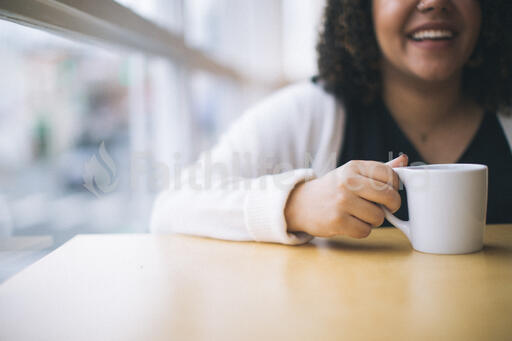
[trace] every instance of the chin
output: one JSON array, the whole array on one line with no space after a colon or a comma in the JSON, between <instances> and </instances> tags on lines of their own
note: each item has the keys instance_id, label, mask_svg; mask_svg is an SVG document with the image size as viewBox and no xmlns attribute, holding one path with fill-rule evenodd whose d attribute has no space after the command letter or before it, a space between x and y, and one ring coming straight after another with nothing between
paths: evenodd
<instances>
[{"instance_id":1,"label":"chin","mask_svg":"<svg viewBox=\"0 0 512 341\"><path fill-rule=\"evenodd\" d=\"M434 82L439 82L448 81L452 79L457 75L461 69L460 68L456 68L452 66L437 66L435 67L423 68L415 70L414 71L415 76L425 81Z\"/></svg>"}]
</instances>

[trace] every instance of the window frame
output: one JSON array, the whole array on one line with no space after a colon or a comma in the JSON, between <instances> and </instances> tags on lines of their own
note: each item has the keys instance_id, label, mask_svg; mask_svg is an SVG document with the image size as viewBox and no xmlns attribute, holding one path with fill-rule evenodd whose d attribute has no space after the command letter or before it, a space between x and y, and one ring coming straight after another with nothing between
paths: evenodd
<instances>
[{"instance_id":1,"label":"window frame","mask_svg":"<svg viewBox=\"0 0 512 341\"><path fill-rule=\"evenodd\" d=\"M153 55L167 58L179 65L190 69L205 71L214 75L227 78L245 85L254 85L269 88L277 88L287 83L283 81L271 81L246 75L231 67L215 59L199 49L188 46L183 36L170 31L145 18L126 7L112 0L0 0L0 19L39 29L45 30L65 36L73 40L79 40L119 47L123 49L134 50L149 55Z\"/></svg>"}]
</instances>

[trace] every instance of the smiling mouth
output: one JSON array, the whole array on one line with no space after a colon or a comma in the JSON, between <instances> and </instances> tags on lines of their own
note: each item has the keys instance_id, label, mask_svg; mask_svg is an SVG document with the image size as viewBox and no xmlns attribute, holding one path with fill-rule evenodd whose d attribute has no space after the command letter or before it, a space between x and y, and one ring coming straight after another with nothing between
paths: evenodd
<instances>
[{"instance_id":1,"label":"smiling mouth","mask_svg":"<svg viewBox=\"0 0 512 341\"><path fill-rule=\"evenodd\" d=\"M429 29L427 30L421 30L409 35L408 38L414 41L420 42L429 40L432 41L446 41L454 39L457 34L453 31L444 29L438 30Z\"/></svg>"}]
</instances>

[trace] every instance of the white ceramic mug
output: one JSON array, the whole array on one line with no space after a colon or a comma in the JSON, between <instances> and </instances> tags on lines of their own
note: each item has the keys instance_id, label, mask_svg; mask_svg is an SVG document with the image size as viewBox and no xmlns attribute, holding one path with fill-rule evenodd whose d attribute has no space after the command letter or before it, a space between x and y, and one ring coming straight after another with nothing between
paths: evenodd
<instances>
[{"instance_id":1,"label":"white ceramic mug","mask_svg":"<svg viewBox=\"0 0 512 341\"><path fill-rule=\"evenodd\" d=\"M483 249L483 240L487 209L488 169L486 165L468 164L443 164L398 168L394 169L407 191L407 198L409 214L409 221L402 221L385 209L386 217L388 221L401 230L408 238L414 249L422 252L440 254L459 254L475 252Z\"/></svg>"}]
</instances>

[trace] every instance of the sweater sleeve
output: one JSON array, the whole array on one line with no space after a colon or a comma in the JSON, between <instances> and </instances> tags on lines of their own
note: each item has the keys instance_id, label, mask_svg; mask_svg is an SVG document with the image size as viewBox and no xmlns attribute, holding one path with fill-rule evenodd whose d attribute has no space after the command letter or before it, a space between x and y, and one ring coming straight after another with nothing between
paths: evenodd
<instances>
[{"instance_id":1,"label":"sweater sleeve","mask_svg":"<svg viewBox=\"0 0 512 341\"><path fill-rule=\"evenodd\" d=\"M220 139L218 143L210 150L201 154L197 162L175 175L169 189L159 194L154 204L151 221L151 231L158 233L174 232L230 240L272 242L294 245L306 243L313 237L303 233L288 233L284 212L285 206L290 193L298 183L312 179L316 176L312 168L303 163L304 159L300 155L305 153L298 140L307 136L310 123L299 118L303 109L299 99L304 97L304 87L293 86L281 91L242 115Z\"/></svg>"}]
</instances>

